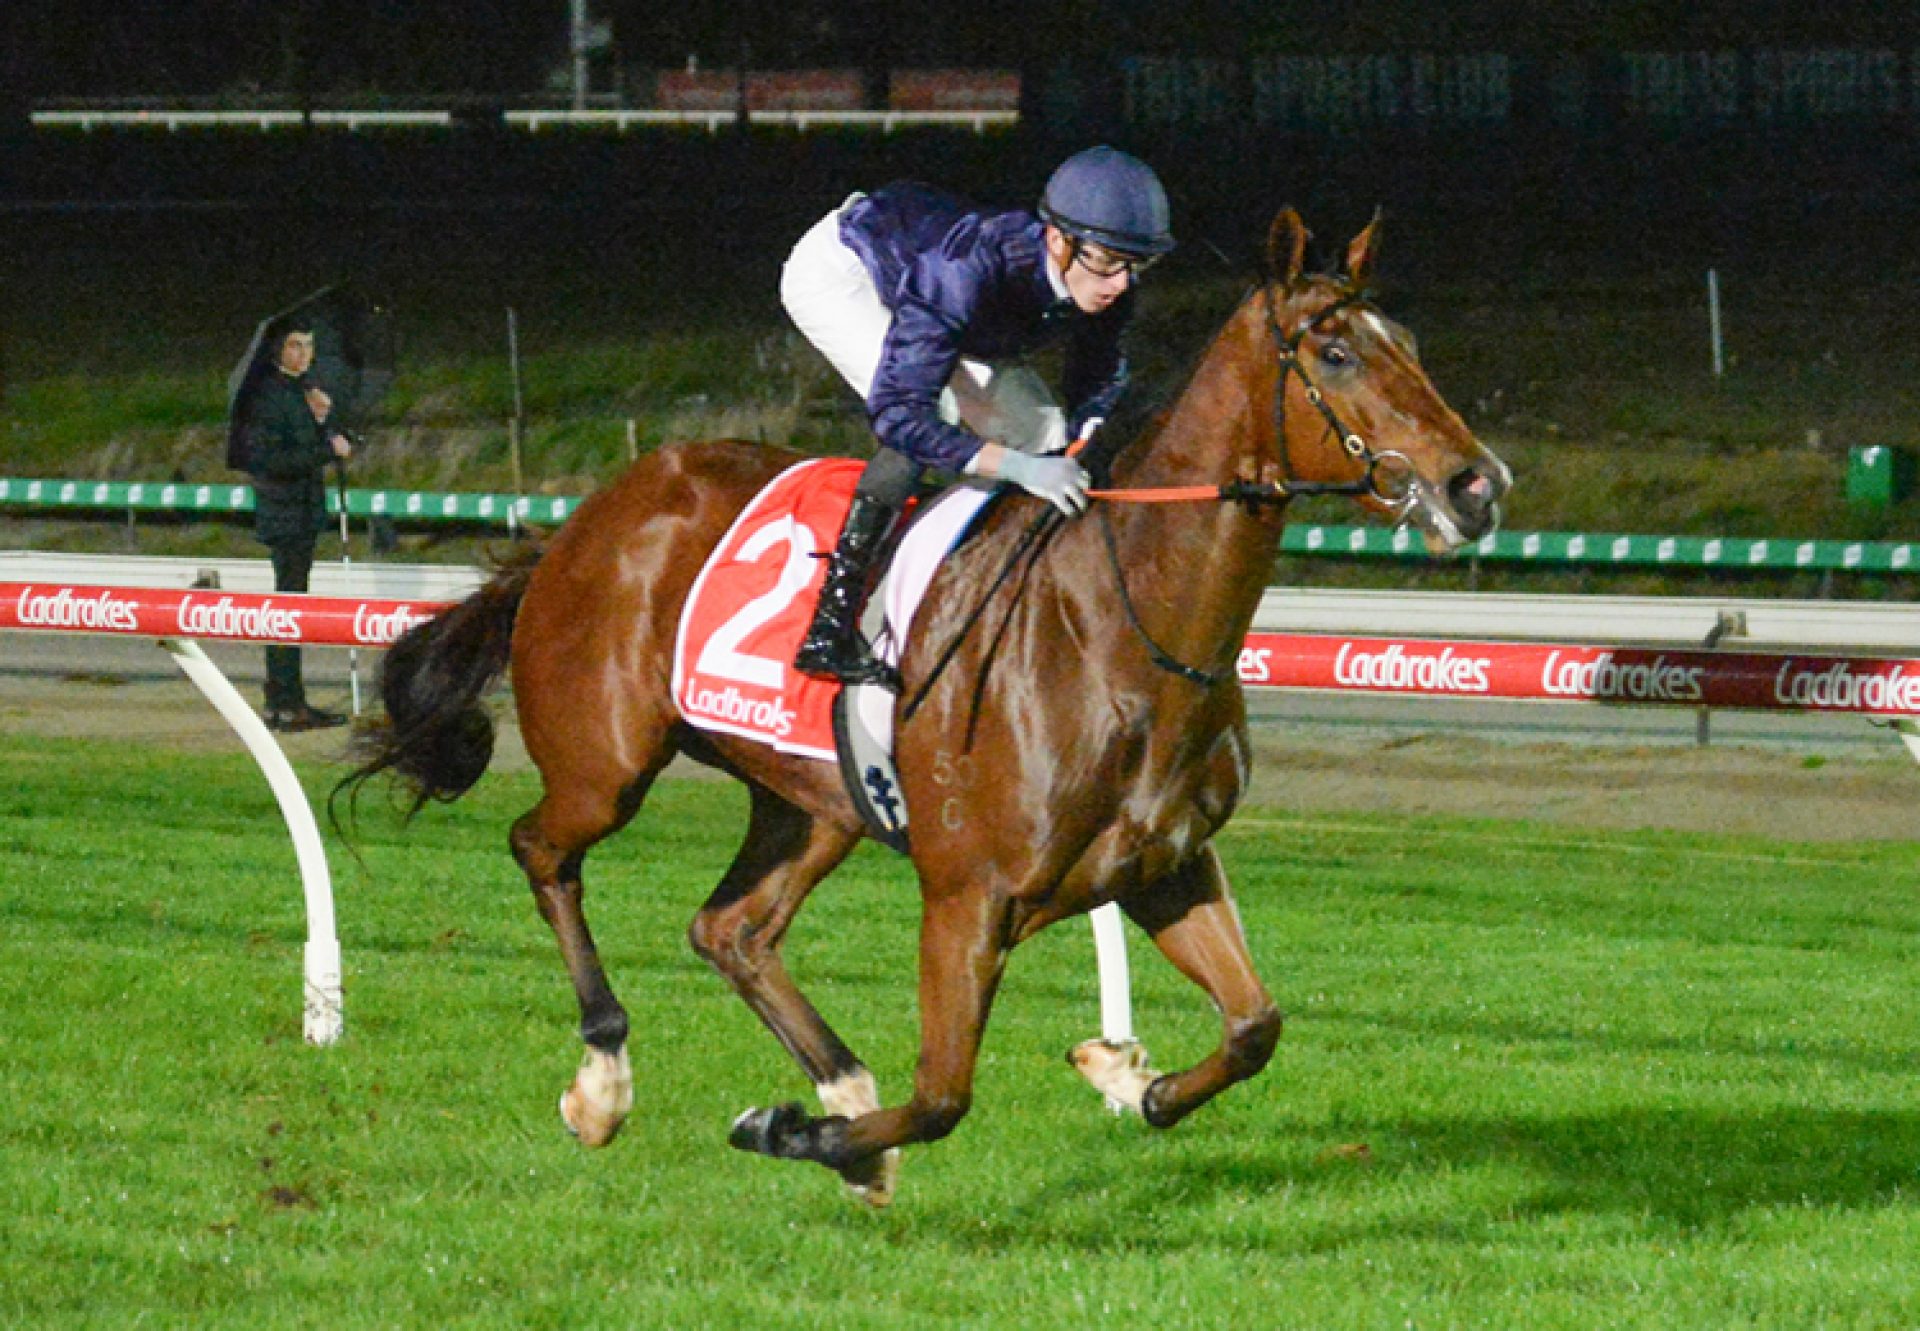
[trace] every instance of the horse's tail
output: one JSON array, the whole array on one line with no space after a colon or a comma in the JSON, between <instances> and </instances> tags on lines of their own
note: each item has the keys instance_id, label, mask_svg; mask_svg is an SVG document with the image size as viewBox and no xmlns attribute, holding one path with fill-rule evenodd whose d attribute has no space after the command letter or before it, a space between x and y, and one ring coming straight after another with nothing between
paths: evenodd
<instances>
[{"instance_id":1,"label":"horse's tail","mask_svg":"<svg viewBox=\"0 0 1920 1331\"><path fill-rule=\"evenodd\" d=\"M494 748L494 723L481 701L507 670L515 617L542 550L531 546L500 564L489 581L465 600L403 634L385 654L378 680L385 714L355 738L354 756L360 764L335 787L334 796L346 790L352 797L373 776L391 772L412 795L409 819L429 800L453 801L470 789L486 771Z\"/></svg>"}]
</instances>

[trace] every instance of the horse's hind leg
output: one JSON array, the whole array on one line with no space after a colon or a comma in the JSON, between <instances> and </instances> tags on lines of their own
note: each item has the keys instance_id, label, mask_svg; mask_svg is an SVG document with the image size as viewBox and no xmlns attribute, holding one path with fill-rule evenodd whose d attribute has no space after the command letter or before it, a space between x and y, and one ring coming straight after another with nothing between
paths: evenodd
<instances>
[{"instance_id":1,"label":"horse's hind leg","mask_svg":"<svg viewBox=\"0 0 1920 1331\"><path fill-rule=\"evenodd\" d=\"M718 971L785 1047L813 1083L826 1114L854 1118L878 1107L877 1085L869 1071L835 1033L793 981L778 951L789 926L812 888L844 860L859 840L859 833L813 817L759 785L753 785L749 835L727 873L694 920L688 934L694 950ZM842 1174L857 1197L871 1206L883 1206L890 1202L897 1170L897 1151L861 1162Z\"/></svg>"},{"instance_id":2,"label":"horse's hind leg","mask_svg":"<svg viewBox=\"0 0 1920 1331\"><path fill-rule=\"evenodd\" d=\"M583 1063L560 1102L561 1118L585 1146L598 1147L612 1141L632 1106L632 1078L626 1048L628 1017L609 985L584 914L583 861L587 850L631 820L651 783L671 755L663 751L646 771L618 789L589 793L574 787L561 794L550 782L544 799L514 824L510 837L512 852L526 874L539 911L556 936L582 1012L581 1035L588 1048Z\"/></svg>"}]
</instances>

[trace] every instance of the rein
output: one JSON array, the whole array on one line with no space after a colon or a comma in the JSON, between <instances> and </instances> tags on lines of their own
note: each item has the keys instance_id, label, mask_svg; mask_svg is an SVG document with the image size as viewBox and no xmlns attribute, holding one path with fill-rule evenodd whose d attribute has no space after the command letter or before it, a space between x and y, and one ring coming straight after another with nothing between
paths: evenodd
<instances>
[{"instance_id":1,"label":"rein","mask_svg":"<svg viewBox=\"0 0 1920 1331\"><path fill-rule=\"evenodd\" d=\"M1247 504L1282 503L1297 497L1328 495L1359 497L1377 493L1373 481L1373 470L1371 466L1366 474L1352 482L1310 482L1286 481L1278 483L1234 482L1223 485L1121 488L1091 488L1086 491L1087 497L1110 502L1143 504L1204 501L1230 502ZM1376 457L1372 461L1376 464L1383 459Z\"/></svg>"}]
</instances>

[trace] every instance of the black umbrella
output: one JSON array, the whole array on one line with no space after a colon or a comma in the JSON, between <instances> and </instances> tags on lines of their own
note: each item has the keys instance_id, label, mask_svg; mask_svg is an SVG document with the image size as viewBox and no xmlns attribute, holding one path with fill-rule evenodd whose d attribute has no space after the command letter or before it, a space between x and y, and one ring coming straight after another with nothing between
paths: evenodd
<instances>
[{"instance_id":1,"label":"black umbrella","mask_svg":"<svg viewBox=\"0 0 1920 1331\"><path fill-rule=\"evenodd\" d=\"M351 435L369 422L394 378L394 350L390 314L347 283L325 287L258 323L246 351L229 375L227 465L244 471L247 465L244 428L253 396L264 377L274 372L280 346L289 330L308 329L314 334L315 357L306 379L326 391L334 403L328 426Z\"/></svg>"}]
</instances>

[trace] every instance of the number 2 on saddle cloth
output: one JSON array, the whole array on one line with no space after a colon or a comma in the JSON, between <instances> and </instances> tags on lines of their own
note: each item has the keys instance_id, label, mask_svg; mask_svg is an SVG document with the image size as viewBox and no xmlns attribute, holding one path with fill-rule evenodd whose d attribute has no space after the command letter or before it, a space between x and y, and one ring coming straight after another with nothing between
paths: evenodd
<instances>
[{"instance_id":1,"label":"number 2 on saddle cloth","mask_svg":"<svg viewBox=\"0 0 1920 1331\"><path fill-rule=\"evenodd\" d=\"M803 675L790 662L809 625L830 552L865 463L858 459L815 459L782 472L743 510L700 572L683 613L674 652L673 698L691 725L766 742L781 751L842 762L857 803L879 839L904 851L906 819L899 805L890 760L892 695L874 685L862 687L850 707L843 704L836 744L835 705L843 687L837 681ZM958 540L985 499L984 490L951 495L924 532L917 527L872 600L884 601L889 625L906 625L940 558ZM897 662L900 644L891 633L877 648Z\"/></svg>"}]
</instances>

